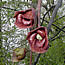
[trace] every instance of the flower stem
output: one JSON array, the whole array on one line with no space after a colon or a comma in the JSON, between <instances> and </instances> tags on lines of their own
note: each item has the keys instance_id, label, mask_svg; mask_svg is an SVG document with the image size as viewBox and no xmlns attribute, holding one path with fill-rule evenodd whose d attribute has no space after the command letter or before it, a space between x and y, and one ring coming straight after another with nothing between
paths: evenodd
<instances>
[{"instance_id":1,"label":"flower stem","mask_svg":"<svg viewBox=\"0 0 65 65\"><path fill-rule=\"evenodd\" d=\"M37 4L38 12L38 27L40 27L40 17L41 5L42 0L38 0L38 6ZM32 51L30 51L30 65L32 65Z\"/></svg>"},{"instance_id":2,"label":"flower stem","mask_svg":"<svg viewBox=\"0 0 65 65\"><path fill-rule=\"evenodd\" d=\"M41 5L42 0L38 0L38 6L37 4L38 12L38 28L40 25L40 17Z\"/></svg>"},{"instance_id":3,"label":"flower stem","mask_svg":"<svg viewBox=\"0 0 65 65\"><path fill-rule=\"evenodd\" d=\"M32 65L32 51L30 51L30 65Z\"/></svg>"}]
</instances>

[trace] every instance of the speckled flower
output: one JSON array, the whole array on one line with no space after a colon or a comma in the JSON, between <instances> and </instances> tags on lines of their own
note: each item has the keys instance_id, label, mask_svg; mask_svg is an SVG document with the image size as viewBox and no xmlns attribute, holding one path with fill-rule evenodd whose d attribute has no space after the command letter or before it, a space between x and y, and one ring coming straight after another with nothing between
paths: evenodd
<instances>
[{"instance_id":1,"label":"speckled flower","mask_svg":"<svg viewBox=\"0 0 65 65\"><path fill-rule=\"evenodd\" d=\"M47 31L46 27L40 27L36 28L36 29L31 31L31 32L28 33L27 39L29 42L31 51L38 53L45 53L46 52L48 48L48 44Z\"/></svg>"},{"instance_id":2,"label":"speckled flower","mask_svg":"<svg viewBox=\"0 0 65 65\"><path fill-rule=\"evenodd\" d=\"M16 11L14 17L15 19L16 17L15 25L21 29L24 28L32 28L30 27L34 26L34 20L35 10L36 9L32 8L24 11Z\"/></svg>"}]
</instances>

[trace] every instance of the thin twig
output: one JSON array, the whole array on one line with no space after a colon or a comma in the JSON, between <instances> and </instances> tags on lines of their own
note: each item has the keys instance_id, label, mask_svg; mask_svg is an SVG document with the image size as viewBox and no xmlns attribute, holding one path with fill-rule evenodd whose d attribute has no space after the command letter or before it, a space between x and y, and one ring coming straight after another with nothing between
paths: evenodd
<instances>
[{"instance_id":1,"label":"thin twig","mask_svg":"<svg viewBox=\"0 0 65 65\"><path fill-rule=\"evenodd\" d=\"M39 55L36 57L33 65L36 65L41 54L37 54Z\"/></svg>"},{"instance_id":2,"label":"thin twig","mask_svg":"<svg viewBox=\"0 0 65 65\"><path fill-rule=\"evenodd\" d=\"M60 17L55 20L54 21L54 22L64 17L65 17L65 15L64 15Z\"/></svg>"},{"instance_id":3,"label":"thin twig","mask_svg":"<svg viewBox=\"0 0 65 65\"><path fill-rule=\"evenodd\" d=\"M46 10L47 12L48 10L47 5L44 5L44 7ZM48 11L49 20L50 19L50 15Z\"/></svg>"},{"instance_id":4,"label":"thin twig","mask_svg":"<svg viewBox=\"0 0 65 65\"><path fill-rule=\"evenodd\" d=\"M6 7L2 7L0 8L8 9L16 11L18 11L18 10Z\"/></svg>"},{"instance_id":5,"label":"thin twig","mask_svg":"<svg viewBox=\"0 0 65 65\"><path fill-rule=\"evenodd\" d=\"M57 36L61 31L61 30L57 32L54 36L49 39L50 40L51 40ZM65 26L61 28L62 29L64 29L65 27Z\"/></svg>"},{"instance_id":6,"label":"thin twig","mask_svg":"<svg viewBox=\"0 0 65 65\"><path fill-rule=\"evenodd\" d=\"M55 7L55 5L53 6L51 6L49 10L44 14L41 25L42 25L45 17L51 9Z\"/></svg>"},{"instance_id":7,"label":"thin twig","mask_svg":"<svg viewBox=\"0 0 65 65\"><path fill-rule=\"evenodd\" d=\"M1 10L1 8L8 9L16 11L19 11L17 9L13 9L8 7L4 7L4 6L0 8ZM34 7L32 6L36 4L31 4L27 2L22 2L23 5L25 3L26 5L26 3L32 7ZM42 6L44 7L43 4Z\"/></svg>"},{"instance_id":8,"label":"thin twig","mask_svg":"<svg viewBox=\"0 0 65 65\"><path fill-rule=\"evenodd\" d=\"M65 31L54 24L51 24L54 26L58 29L64 32L65 34ZM48 23L50 23L46 20L43 20Z\"/></svg>"},{"instance_id":9,"label":"thin twig","mask_svg":"<svg viewBox=\"0 0 65 65\"><path fill-rule=\"evenodd\" d=\"M53 41L61 37L65 37L65 35L60 35L55 38L51 40L48 41Z\"/></svg>"}]
</instances>

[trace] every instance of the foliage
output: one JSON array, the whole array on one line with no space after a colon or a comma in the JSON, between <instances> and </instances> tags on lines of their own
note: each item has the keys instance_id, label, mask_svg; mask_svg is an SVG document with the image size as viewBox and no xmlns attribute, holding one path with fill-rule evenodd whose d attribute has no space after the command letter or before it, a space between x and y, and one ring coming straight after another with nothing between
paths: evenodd
<instances>
[{"instance_id":1,"label":"foliage","mask_svg":"<svg viewBox=\"0 0 65 65\"><path fill-rule=\"evenodd\" d=\"M30 52L29 48L28 41L26 41L26 37L27 33L31 30L28 29L22 30L18 28L15 27L14 24L15 19L13 18L15 10L15 9L18 10L22 10L32 7L34 7L34 5L31 5L30 4L29 0L28 2L24 0L25 1L21 0L9 0L5 2L1 1L3 2L0 2L0 5L2 8L0 8L1 15L0 18L0 26L1 24L0 28L1 32L0 30L0 40L1 38L0 43L0 65L21 65L19 64L23 65L21 64L29 65L30 59ZM65 15L64 14L65 9L64 7L64 3L65 1L63 1L62 6L58 11L57 16L56 14L55 20L56 20L54 23L52 23L56 25L55 27L54 25L52 25L52 26L48 36L49 42L49 46L50 46L48 50L49 51L43 54L42 53L37 64L38 65L64 65L65 57L65 34L62 30L61 32L58 31L60 31L60 30L63 26L65 26L65 17L64 17L61 16ZM17 63L12 63L11 59L12 51L15 47L16 49L17 47L24 48L24 47L28 49L28 51L26 55L25 59ZM54 4L51 3L53 2L51 2L52 0L49 2L48 2L44 4L44 0L42 0L43 2L42 1L42 5L41 9L42 7L41 13L42 17L41 15L41 22L42 22L44 23L41 25L47 27L48 23L52 15L52 13L53 9L49 11L50 12L45 16L44 20L47 20L48 22L44 21L42 21L43 15L44 17L45 12L47 12L48 10L52 5L56 5L57 1L57 0L56 1L54 0ZM35 57L39 54L33 53L32 56L32 61L33 59L32 63L34 63L35 59ZM36 2L37 2L37 0L33 0L33 4ZM57 21L56 19L58 18L61 17L62 17L60 20L59 18ZM54 37L55 34L59 33L60 33L59 34ZM53 37L54 40L50 39ZM56 28L57 25L60 29L57 28L57 26ZM63 29L65 32L65 28ZM3 8L4 6L6 8ZM46 8L47 6L47 10Z\"/></svg>"}]
</instances>

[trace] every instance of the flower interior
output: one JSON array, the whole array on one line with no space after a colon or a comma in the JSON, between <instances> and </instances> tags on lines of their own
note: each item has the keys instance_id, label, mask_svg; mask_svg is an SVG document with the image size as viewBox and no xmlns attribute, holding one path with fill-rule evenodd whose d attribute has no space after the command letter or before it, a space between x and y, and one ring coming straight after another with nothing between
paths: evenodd
<instances>
[{"instance_id":1,"label":"flower interior","mask_svg":"<svg viewBox=\"0 0 65 65\"><path fill-rule=\"evenodd\" d=\"M38 40L42 40L42 38L38 33L36 37Z\"/></svg>"}]
</instances>

